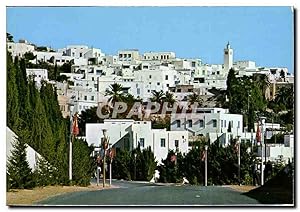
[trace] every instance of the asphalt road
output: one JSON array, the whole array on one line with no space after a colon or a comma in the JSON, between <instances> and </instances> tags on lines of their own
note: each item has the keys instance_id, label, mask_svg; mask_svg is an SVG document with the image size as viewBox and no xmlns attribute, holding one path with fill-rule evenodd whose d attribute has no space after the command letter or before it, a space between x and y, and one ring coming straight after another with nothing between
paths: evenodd
<instances>
[{"instance_id":1,"label":"asphalt road","mask_svg":"<svg viewBox=\"0 0 300 212\"><path fill-rule=\"evenodd\" d=\"M45 200L36 205L43 205L90 206L104 205L115 206L129 206L127 205L138 206L145 205L149 206L154 205L161 206L166 205L170 206L177 205L202 205L200 206L213 205L257 205L259 202L238 192L226 187L216 186L210 186L206 187L202 186L195 186L187 185L181 186L169 184L153 184L146 182L131 182L113 181L113 184L118 186L121 188L117 188L105 190L71 193L58 196Z\"/></svg>"}]
</instances>

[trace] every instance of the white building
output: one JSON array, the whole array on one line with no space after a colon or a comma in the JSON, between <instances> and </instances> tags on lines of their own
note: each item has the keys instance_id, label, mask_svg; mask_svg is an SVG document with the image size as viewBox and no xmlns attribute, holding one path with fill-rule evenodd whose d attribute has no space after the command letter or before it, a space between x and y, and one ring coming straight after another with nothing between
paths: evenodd
<instances>
[{"instance_id":1,"label":"white building","mask_svg":"<svg viewBox=\"0 0 300 212\"><path fill-rule=\"evenodd\" d=\"M179 79L177 76L177 72L171 65L165 66L162 65L158 66L149 66L143 65L142 70L141 70L134 72L135 76L135 78L139 81L143 82L143 90L144 92L143 99L148 99L153 96L152 95L152 91L161 91L165 92L169 90L169 87L174 87L178 82L179 84Z\"/></svg>"},{"instance_id":2,"label":"white building","mask_svg":"<svg viewBox=\"0 0 300 212\"><path fill-rule=\"evenodd\" d=\"M26 71L27 77L32 78L35 83L35 85L39 88L41 87L42 81L46 81L46 82L50 81L48 79L48 70L46 69L26 69Z\"/></svg>"},{"instance_id":3,"label":"white building","mask_svg":"<svg viewBox=\"0 0 300 212\"><path fill-rule=\"evenodd\" d=\"M218 137L223 145L227 145L230 141L231 138L235 138L238 136L242 136L243 128L243 116L239 114L229 114L228 109L216 108L197 108L194 113L171 114L171 131L189 131L189 136L204 136L210 139L210 142L214 142Z\"/></svg>"},{"instance_id":4,"label":"white building","mask_svg":"<svg viewBox=\"0 0 300 212\"><path fill-rule=\"evenodd\" d=\"M284 138L284 144L266 144L266 149L262 149L264 150L263 155L263 160L265 159L265 155L267 161L269 160L272 162L276 162L280 160L287 164L290 160L291 163L294 159L294 135L285 135ZM259 145L257 154L260 158L261 154L261 148Z\"/></svg>"},{"instance_id":5,"label":"white building","mask_svg":"<svg viewBox=\"0 0 300 212\"><path fill-rule=\"evenodd\" d=\"M167 61L173 59L177 58L176 57L175 53L173 52L147 52L143 54L143 60L156 60Z\"/></svg>"},{"instance_id":6,"label":"white building","mask_svg":"<svg viewBox=\"0 0 300 212\"><path fill-rule=\"evenodd\" d=\"M150 121L137 121L126 119L118 120L120 119L105 119L104 123L90 124L86 124L86 139L89 145L93 144L98 147L103 136L102 130L105 129L107 130L107 135L109 138L109 143L113 145L113 147L121 149L133 150L139 146L143 149L150 147L153 152L156 159L159 162L167 157L168 152L171 150L176 151L176 149L180 152L184 153L188 152L188 131L168 131L165 129L152 129Z\"/></svg>"},{"instance_id":7,"label":"white building","mask_svg":"<svg viewBox=\"0 0 300 212\"><path fill-rule=\"evenodd\" d=\"M124 50L118 51L118 59L120 62L124 62L127 63L125 62L131 63L133 61L138 60L140 59L139 52L137 49L127 49L129 50Z\"/></svg>"},{"instance_id":8,"label":"white building","mask_svg":"<svg viewBox=\"0 0 300 212\"><path fill-rule=\"evenodd\" d=\"M23 57L26 52L34 52L35 48L34 45L30 44L25 40L19 40L19 42L18 43L12 42L7 42L7 48L8 52L11 52L13 58L17 56L19 57Z\"/></svg>"}]
</instances>

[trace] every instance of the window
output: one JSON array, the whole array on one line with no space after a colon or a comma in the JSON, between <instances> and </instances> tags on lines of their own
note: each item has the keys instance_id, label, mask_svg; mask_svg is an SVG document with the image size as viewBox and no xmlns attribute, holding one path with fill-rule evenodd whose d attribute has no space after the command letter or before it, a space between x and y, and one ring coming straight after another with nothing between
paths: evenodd
<instances>
[{"instance_id":1,"label":"window","mask_svg":"<svg viewBox=\"0 0 300 212\"><path fill-rule=\"evenodd\" d=\"M177 128L180 128L181 126L180 120L176 120L176 124Z\"/></svg>"},{"instance_id":2,"label":"window","mask_svg":"<svg viewBox=\"0 0 300 212\"><path fill-rule=\"evenodd\" d=\"M160 84L160 82L157 82L158 87Z\"/></svg>"},{"instance_id":3,"label":"window","mask_svg":"<svg viewBox=\"0 0 300 212\"><path fill-rule=\"evenodd\" d=\"M223 120L221 120L221 126L223 129Z\"/></svg>"},{"instance_id":4,"label":"window","mask_svg":"<svg viewBox=\"0 0 300 212\"><path fill-rule=\"evenodd\" d=\"M169 84L166 84L167 87L169 87Z\"/></svg>"},{"instance_id":5,"label":"window","mask_svg":"<svg viewBox=\"0 0 300 212\"><path fill-rule=\"evenodd\" d=\"M191 128L192 126L192 120L188 120L188 127Z\"/></svg>"},{"instance_id":6,"label":"window","mask_svg":"<svg viewBox=\"0 0 300 212\"><path fill-rule=\"evenodd\" d=\"M224 127L226 127L226 120L224 120Z\"/></svg>"},{"instance_id":7,"label":"window","mask_svg":"<svg viewBox=\"0 0 300 212\"><path fill-rule=\"evenodd\" d=\"M91 96L91 100L94 101L94 96Z\"/></svg>"},{"instance_id":8,"label":"window","mask_svg":"<svg viewBox=\"0 0 300 212\"><path fill-rule=\"evenodd\" d=\"M177 89L177 92L181 92L181 89Z\"/></svg>"},{"instance_id":9,"label":"window","mask_svg":"<svg viewBox=\"0 0 300 212\"><path fill-rule=\"evenodd\" d=\"M149 79L153 78L151 77L153 76L149 75Z\"/></svg>"},{"instance_id":10,"label":"window","mask_svg":"<svg viewBox=\"0 0 300 212\"><path fill-rule=\"evenodd\" d=\"M228 53L228 51L225 51L225 55L229 54Z\"/></svg>"},{"instance_id":11,"label":"window","mask_svg":"<svg viewBox=\"0 0 300 212\"><path fill-rule=\"evenodd\" d=\"M205 75L205 70L204 71L203 69L202 74Z\"/></svg>"},{"instance_id":12,"label":"window","mask_svg":"<svg viewBox=\"0 0 300 212\"><path fill-rule=\"evenodd\" d=\"M131 54L128 54L128 57L131 58Z\"/></svg>"},{"instance_id":13,"label":"window","mask_svg":"<svg viewBox=\"0 0 300 212\"><path fill-rule=\"evenodd\" d=\"M82 53L80 53L80 57L82 57Z\"/></svg>"},{"instance_id":14,"label":"window","mask_svg":"<svg viewBox=\"0 0 300 212\"><path fill-rule=\"evenodd\" d=\"M166 75L165 78L165 80L168 80L168 75Z\"/></svg>"},{"instance_id":15,"label":"window","mask_svg":"<svg viewBox=\"0 0 300 212\"><path fill-rule=\"evenodd\" d=\"M161 138L161 147L165 147L165 138Z\"/></svg>"},{"instance_id":16,"label":"window","mask_svg":"<svg viewBox=\"0 0 300 212\"><path fill-rule=\"evenodd\" d=\"M202 120L199 120L200 126L200 128L203 128L204 126L204 120L200 119Z\"/></svg>"},{"instance_id":17,"label":"window","mask_svg":"<svg viewBox=\"0 0 300 212\"><path fill-rule=\"evenodd\" d=\"M94 81L94 77L92 77L92 81Z\"/></svg>"},{"instance_id":18,"label":"window","mask_svg":"<svg viewBox=\"0 0 300 212\"><path fill-rule=\"evenodd\" d=\"M148 93L150 93L150 90L148 90Z\"/></svg>"},{"instance_id":19,"label":"window","mask_svg":"<svg viewBox=\"0 0 300 212\"><path fill-rule=\"evenodd\" d=\"M179 141L177 140L175 140L175 147L177 148L179 145Z\"/></svg>"},{"instance_id":20,"label":"window","mask_svg":"<svg viewBox=\"0 0 300 212\"><path fill-rule=\"evenodd\" d=\"M139 145L140 143L140 147L144 147L144 138L140 138Z\"/></svg>"},{"instance_id":21,"label":"window","mask_svg":"<svg viewBox=\"0 0 300 212\"><path fill-rule=\"evenodd\" d=\"M12 49L12 46L9 46L9 49Z\"/></svg>"},{"instance_id":22,"label":"window","mask_svg":"<svg viewBox=\"0 0 300 212\"><path fill-rule=\"evenodd\" d=\"M84 96L84 100L87 100L87 96Z\"/></svg>"},{"instance_id":23,"label":"window","mask_svg":"<svg viewBox=\"0 0 300 212\"><path fill-rule=\"evenodd\" d=\"M238 128L240 128L240 121L238 121Z\"/></svg>"},{"instance_id":24,"label":"window","mask_svg":"<svg viewBox=\"0 0 300 212\"><path fill-rule=\"evenodd\" d=\"M217 75L221 74L220 73L220 71L217 71Z\"/></svg>"},{"instance_id":25,"label":"window","mask_svg":"<svg viewBox=\"0 0 300 212\"><path fill-rule=\"evenodd\" d=\"M195 67L196 65L196 63L194 62L192 62L192 67Z\"/></svg>"},{"instance_id":26,"label":"window","mask_svg":"<svg viewBox=\"0 0 300 212\"><path fill-rule=\"evenodd\" d=\"M194 90L192 89L188 89L188 92L192 92Z\"/></svg>"},{"instance_id":27,"label":"window","mask_svg":"<svg viewBox=\"0 0 300 212\"><path fill-rule=\"evenodd\" d=\"M213 121L213 127L217 127L217 120L213 119L215 120L211 120Z\"/></svg>"}]
</instances>

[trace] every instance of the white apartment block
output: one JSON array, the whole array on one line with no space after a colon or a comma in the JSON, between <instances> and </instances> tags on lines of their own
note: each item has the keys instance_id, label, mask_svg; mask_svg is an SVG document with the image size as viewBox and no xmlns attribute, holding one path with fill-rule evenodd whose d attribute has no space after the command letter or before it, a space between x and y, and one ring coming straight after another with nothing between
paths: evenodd
<instances>
[{"instance_id":1,"label":"white apartment block","mask_svg":"<svg viewBox=\"0 0 300 212\"><path fill-rule=\"evenodd\" d=\"M18 43L12 42L7 42L7 51L11 53L13 58L17 56L19 57L23 57L26 52L34 52L35 48L35 46L34 45L30 44L25 40L19 40L19 42Z\"/></svg>"},{"instance_id":2,"label":"white apartment block","mask_svg":"<svg viewBox=\"0 0 300 212\"><path fill-rule=\"evenodd\" d=\"M122 62L127 62L129 63L133 61L138 60L140 59L139 52L137 49L127 49L129 50L124 50L118 51L118 60Z\"/></svg>"},{"instance_id":3,"label":"white apartment block","mask_svg":"<svg viewBox=\"0 0 300 212\"><path fill-rule=\"evenodd\" d=\"M158 60L165 61L173 59L177 58L176 57L176 56L174 52L147 52L143 54L143 58L141 59L146 60Z\"/></svg>"},{"instance_id":4,"label":"white apartment block","mask_svg":"<svg viewBox=\"0 0 300 212\"><path fill-rule=\"evenodd\" d=\"M263 156L263 160L269 160L272 162L276 162L280 160L281 160L286 164L290 161L291 163L294 159L294 135L285 135L284 138L284 144L266 144L266 149L263 149L263 154L262 154L260 145L258 148L257 156L260 157L261 157L261 153Z\"/></svg>"},{"instance_id":5,"label":"white apartment block","mask_svg":"<svg viewBox=\"0 0 300 212\"><path fill-rule=\"evenodd\" d=\"M189 131L189 136L204 136L210 139L210 142L213 142L219 137L223 145L227 145L230 141L231 138L235 138L238 136L242 136L243 128L243 116L239 114L229 114L228 109L216 108L196 108L195 113L173 114L171 116L171 131Z\"/></svg>"},{"instance_id":6,"label":"white apartment block","mask_svg":"<svg viewBox=\"0 0 300 212\"><path fill-rule=\"evenodd\" d=\"M165 66L161 65L162 66L143 66L141 70L134 72L135 76L135 78L139 81L143 82L143 89L144 93L143 97L144 99L148 99L152 97L152 91L161 91L165 92L169 90L169 87L174 87L178 81L177 72L176 70L169 66Z\"/></svg>"},{"instance_id":7,"label":"white apartment block","mask_svg":"<svg viewBox=\"0 0 300 212\"><path fill-rule=\"evenodd\" d=\"M48 70L46 69L28 69L27 67L26 71L27 77L31 78L35 83L35 85L39 88L41 87L42 83L42 81L46 81L46 82L50 81L48 79Z\"/></svg>"},{"instance_id":8,"label":"white apartment block","mask_svg":"<svg viewBox=\"0 0 300 212\"><path fill-rule=\"evenodd\" d=\"M151 121L137 121L126 119L105 119L104 123L90 124L86 124L86 139L89 145L99 146L102 138L103 138L103 129L107 129L107 135L109 139L109 143L114 147L122 149L132 150L140 146L141 149L144 149L150 146L158 163L162 161L161 160L166 158L169 151L171 150L176 151L176 149L180 152L184 153L188 152L188 131L168 131L165 129L151 129Z\"/></svg>"}]
</instances>

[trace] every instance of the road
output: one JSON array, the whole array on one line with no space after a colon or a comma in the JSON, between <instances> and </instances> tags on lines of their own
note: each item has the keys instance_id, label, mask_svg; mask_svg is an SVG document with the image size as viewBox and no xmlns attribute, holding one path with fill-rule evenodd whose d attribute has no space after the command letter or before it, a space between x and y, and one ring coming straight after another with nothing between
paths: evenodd
<instances>
[{"instance_id":1,"label":"road","mask_svg":"<svg viewBox=\"0 0 300 212\"><path fill-rule=\"evenodd\" d=\"M106 190L78 192L61 195L42 201L36 205L68 205L85 206L89 205L93 206L100 205L108 205L112 206L116 205L120 206L125 205L132 205L136 206L143 205L161 205L159 206L168 205L199 205L203 206L208 205L249 205L260 204L257 200L248 197L238 192L226 187L216 186L210 186L206 187L202 186L195 186L187 185L181 186L169 184L152 184L145 182L137 182L113 181L113 184L120 187Z\"/></svg>"}]
</instances>

